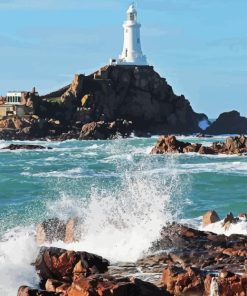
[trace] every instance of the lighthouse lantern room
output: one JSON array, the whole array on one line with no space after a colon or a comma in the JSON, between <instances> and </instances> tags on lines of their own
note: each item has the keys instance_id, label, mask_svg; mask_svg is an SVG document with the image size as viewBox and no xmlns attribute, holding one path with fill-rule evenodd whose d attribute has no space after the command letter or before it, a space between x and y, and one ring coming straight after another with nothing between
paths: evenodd
<instances>
[{"instance_id":1,"label":"lighthouse lantern room","mask_svg":"<svg viewBox=\"0 0 247 296\"><path fill-rule=\"evenodd\" d=\"M137 11L134 4L131 4L128 9L127 12L127 19L124 23L123 25L124 31L124 42L122 54L120 55L118 59L111 59L110 61L110 65L133 65L146 66L148 65L146 57L142 52L141 46L140 31L141 25L137 20Z\"/></svg>"}]
</instances>

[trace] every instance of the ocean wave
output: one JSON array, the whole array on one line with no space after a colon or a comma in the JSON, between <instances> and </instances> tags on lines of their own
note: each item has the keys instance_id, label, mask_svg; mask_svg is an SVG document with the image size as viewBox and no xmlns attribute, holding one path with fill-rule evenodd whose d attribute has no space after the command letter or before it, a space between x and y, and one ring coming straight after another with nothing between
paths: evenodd
<instances>
[{"instance_id":1,"label":"ocean wave","mask_svg":"<svg viewBox=\"0 0 247 296\"><path fill-rule=\"evenodd\" d=\"M83 177L82 172L83 174L83 169L79 167L71 169L64 171L58 171L42 172L36 173L26 172L22 172L21 175L24 176L39 177L48 178L52 177L59 178L81 178Z\"/></svg>"},{"instance_id":2,"label":"ocean wave","mask_svg":"<svg viewBox=\"0 0 247 296\"><path fill-rule=\"evenodd\" d=\"M3 238L0 242L0 272L1 276L0 285L0 295L9 296L13 296L17 294L17 290L19 286L24 285L38 286L39 280L34 268L31 264L35 259L38 253L38 248L35 242L34 235L34 231L32 227L26 228L20 228L20 227L12 230L5 234Z\"/></svg>"}]
</instances>

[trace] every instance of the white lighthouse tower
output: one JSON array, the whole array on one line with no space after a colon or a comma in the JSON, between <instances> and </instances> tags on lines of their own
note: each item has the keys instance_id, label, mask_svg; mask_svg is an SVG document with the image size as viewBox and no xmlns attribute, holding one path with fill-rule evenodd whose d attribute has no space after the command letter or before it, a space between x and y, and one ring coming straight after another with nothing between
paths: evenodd
<instances>
[{"instance_id":1,"label":"white lighthouse tower","mask_svg":"<svg viewBox=\"0 0 247 296\"><path fill-rule=\"evenodd\" d=\"M127 19L124 23L123 25L124 31L124 42L122 54L120 55L118 59L111 59L110 62L111 65L131 65L146 66L148 65L146 57L142 52L141 45L140 32L141 24L137 22L137 11L134 4L131 4L128 9L127 12Z\"/></svg>"}]
</instances>

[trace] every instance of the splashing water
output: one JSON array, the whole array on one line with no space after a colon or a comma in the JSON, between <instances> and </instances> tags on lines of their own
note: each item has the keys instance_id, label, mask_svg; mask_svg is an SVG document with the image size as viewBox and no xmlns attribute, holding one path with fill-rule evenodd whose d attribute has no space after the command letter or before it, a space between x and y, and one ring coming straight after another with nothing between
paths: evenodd
<instances>
[{"instance_id":1,"label":"splashing water","mask_svg":"<svg viewBox=\"0 0 247 296\"><path fill-rule=\"evenodd\" d=\"M35 259L38 253L38 248L35 242L34 235L34 231L24 228L16 228L6 234L0 244L0 295L8 296L12 296L17 295L17 290L19 286L24 285L37 285L39 281L38 277L36 274L35 269L31 264Z\"/></svg>"},{"instance_id":2,"label":"splashing water","mask_svg":"<svg viewBox=\"0 0 247 296\"><path fill-rule=\"evenodd\" d=\"M213 277L211 281L210 290L210 296L219 296L219 289L217 281L217 278Z\"/></svg>"},{"instance_id":3,"label":"splashing water","mask_svg":"<svg viewBox=\"0 0 247 296\"><path fill-rule=\"evenodd\" d=\"M96 253L105 257L113 261L134 261L140 257L144 252L148 250L153 242L158 239L162 227L167 223L176 219L181 207L180 198L179 178L175 168L175 158L170 157L165 164L169 174L164 175L156 174L150 174L148 164L143 163L125 172L121 173L121 181L119 185L114 187L105 189L92 187L90 198L79 202L67 197L63 196L60 200L48 205L51 211L61 211L64 218L66 206L68 206L67 211L71 213L75 213L74 204L77 212L82 220L82 236L80 242L68 245L58 242L52 245L75 250L84 250Z\"/></svg>"}]
</instances>

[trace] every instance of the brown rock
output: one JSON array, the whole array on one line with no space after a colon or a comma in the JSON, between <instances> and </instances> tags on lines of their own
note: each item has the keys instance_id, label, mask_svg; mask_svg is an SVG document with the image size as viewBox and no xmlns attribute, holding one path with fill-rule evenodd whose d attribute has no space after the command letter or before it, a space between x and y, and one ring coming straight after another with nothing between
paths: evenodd
<instances>
[{"instance_id":1,"label":"brown rock","mask_svg":"<svg viewBox=\"0 0 247 296\"><path fill-rule=\"evenodd\" d=\"M228 227L230 227L232 223L236 222L236 221L232 213L230 212L225 218L223 222L223 226L226 230L230 228Z\"/></svg>"},{"instance_id":2,"label":"brown rock","mask_svg":"<svg viewBox=\"0 0 247 296\"><path fill-rule=\"evenodd\" d=\"M18 291L17 296L62 296L61 293L50 292L46 291L39 290L30 288L30 287L23 286L21 287L20 287Z\"/></svg>"},{"instance_id":3,"label":"brown rock","mask_svg":"<svg viewBox=\"0 0 247 296\"><path fill-rule=\"evenodd\" d=\"M64 286L64 283L56 280L50 279L49 278L46 282L45 286L45 290L49 292L59 292L57 291L63 284ZM68 285L67 287L69 287Z\"/></svg>"},{"instance_id":4,"label":"brown rock","mask_svg":"<svg viewBox=\"0 0 247 296\"><path fill-rule=\"evenodd\" d=\"M97 122L93 122L83 125L80 135L79 139L82 140L88 140L99 139L103 140L110 139L120 136L124 137L128 137L132 131L133 130L132 123L128 121L124 120L116 120L118 121L110 122L99 121Z\"/></svg>"},{"instance_id":5,"label":"brown rock","mask_svg":"<svg viewBox=\"0 0 247 296\"><path fill-rule=\"evenodd\" d=\"M204 291L204 288L203 277L198 270L193 269L188 267L187 271L181 268L169 267L164 270L163 275L163 282L165 289L173 295L199 295L197 296L203 295Z\"/></svg>"},{"instance_id":6,"label":"brown rock","mask_svg":"<svg viewBox=\"0 0 247 296\"><path fill-rule=\"evenodd\" d=\"M57 280L63 282L72 282L74 277L74 272L77 278L79 273L83 276L86 276L97 273L103 273L107 271L109 263L108 261L99 256L85 252L81 252L67 251L62 249L56 248L52 248L42 247L38 256L35 263L35 266L43 284L49 279ZM81 266L79 271L79 266L78 262L80 262Z\"/></svg>"},{"instance_id":7,"label":"brown rock","mask_svg":"<svg viewBox=\"0 0 247 296\"><path fill-rule=\"evenodd\" d=\"M103 295L121 296L164 296L168 295L166 292L161 290L155 286L149 283L136 279L131 280L126 278L115 279L111 277L101 276L91 276L87 278L82 278L75 281L69 289L67 293L68 296L99 296Z\"/></svg>"},{"instance_id":8,"label":"brown rock","mask_svg":"<svg viewBox=\"0 0 247 296\"><path fill-rule=\"evenodd\" d=\"M213 155L217 153L212 147L201 146L198 152L200 154L202 154Z\"/></svg>"},{"instance_id":9,"label":"brown rock","mask_svg":"<svg viewBox=\"0 0 247 296\"><path fill-rule=\"evenodd\" d=\"M239 154L239 155L247 153L247 137L243 136L235 137L230 137L226 139L225 143L221 142L214 142L210 147L206 146L202 146L201 144L194 144L182 142L177 140L175 136L162 136L158 139L156 144L154 148L152 149L151 154L181 153L196 152L200 154L214 155L215 154Z\"/></svg>"},{"instance_id":10,"label":"brown rock","mask_svg":"<svg viewBox=\"0 0 247 296\"><path fill-rule=\"evenodd\" d=\"M66 225L65 232L64 242L68 244L74 242L78 240L80 235L78 228L78 219L69 219Z\"/></svg>"},{"instance_id":11,"label":"brown rock","mask_svg":"<svg viewBox=\"0 0 247 296\"><path fill-rule=\"evenodd\" d=\"M200 151L201 147L201 144L193 144L189 145L183 148L183 152L185 153L189 153L196 152Z\"/></svg>"},{"instance_id":12,"label":"brown rock","mask_svg":"<svg viewBox=\"0 0 247 296\"><path fill-rule=\"evenodd\" d=\"M162 136L158 139L157 143L153 149L152 148L151 154L156 154L175 153L184 153L184 151L185 147L190 146L191 146L191 144L180 141L177 140L175 136L169 135L165 135L167 136Z\"/></svg>"},{"instance_id":13,"label":"brown rock","mask_svg":"<svg viewBox=\"0 0 247 296\"><path fill-rule=\"evenodd\" d=\"M214 223L220 221L220 219L217 213L213 210L214 211L209 211L203 215L203 227L204 227L212 223Z\"/></svg>"}]
</instances>

